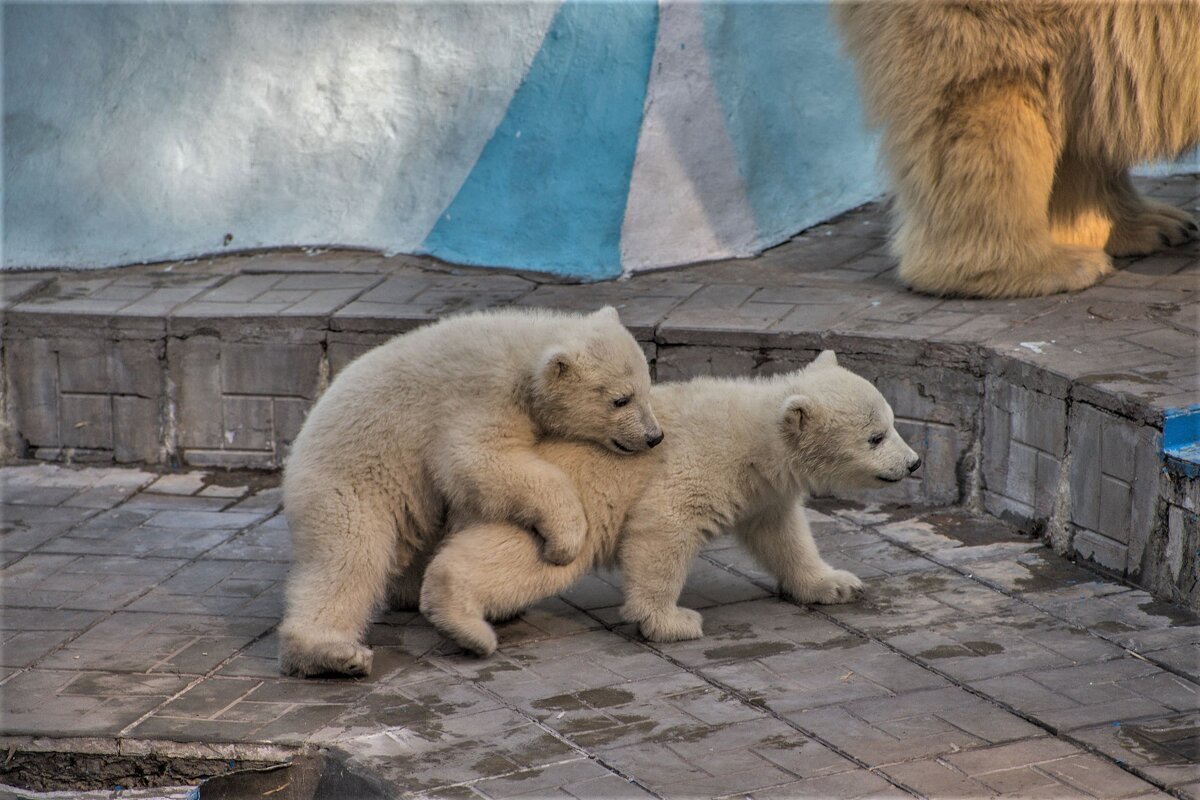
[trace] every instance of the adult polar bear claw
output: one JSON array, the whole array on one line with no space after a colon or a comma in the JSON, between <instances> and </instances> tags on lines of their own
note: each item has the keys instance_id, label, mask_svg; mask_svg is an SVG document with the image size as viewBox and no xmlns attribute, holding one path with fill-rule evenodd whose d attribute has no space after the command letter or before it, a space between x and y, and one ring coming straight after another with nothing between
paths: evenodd
<instances>
[{"instance_id":1,"label":"adult polar bear claw","mask_svg":"<svg viewBox=\"0 0 1200 800\"><path fill-rule=\"evenodd\" d=\"M482 634L488 620L511 614L564 590L596 565L621 566L626 586L622 617L637 623L646 638L665 642L702 636L702 616L677 604L691 563L705 542L724 532L733 533L790 596L802 602L831 603L852 600L863 587L856 575L832 567L819 556L802 504L810 494L882 486L899 481L919 467L921 461L895 430L892 411L874 385L837 365L835 354L827 350L806 368L790 374L751 380L701 378L683 383L656 385L651 394L656 412L671 434L659 449L622 460L593 445L546 440L535 446L539 455L563 470L578 487L589 527L584 553L569 566L547 565L524 530L505 522L468 525L449 537L427 567L421 591L421 610L437 628L470 651L486 654L495 648L494 637Z\"/></svg>"},{"instance_id":2,"label":"adult polar bear claw","mask_svg":"<svg viewBox=\"0 0 1200 800\"><path fill-rule=\"evenodd\" d=\"M1182 0L1160 2L1028 0L947 2L860 0L835 5L848 49L855 60L870 116L883 127L883 153L895 192L896 229L893 247L900 259L899 277L911 286L935 294L998 297L1042 295L1085 288L1113 271L1109 256L1142 255L1196 235L1196 221L1186 212L1141 198L1129 179L1128 168L1145 160L1175 156L1200 142L1200 1Z\"/></svg>"},{"instance_id":3,"label":"adult polar bear claw","mask_svg":"<svg viewBox=\"0 0 1200 800\"><path fill-rule=\"evenodd\" d=\"M609 307L590 315L514 310L457 316L397 337L355 360L337 377L312 410L294 444L283 479L283 500L293 540L294 559L286 590L287 611L280 627L280 669L287 674L368 674L372 653L361 641L371 616L387 595L399 603L415 601L418 588L410 569L421 570L454 517L504 521L540 534L549 564L570 564L584 546L587 521L574 485L558 467L538 457L533 445L544 435L593 445L621 459L653 447L664 437L650 406L650 379L643 351Z\"/></svg>"}]
</instances>

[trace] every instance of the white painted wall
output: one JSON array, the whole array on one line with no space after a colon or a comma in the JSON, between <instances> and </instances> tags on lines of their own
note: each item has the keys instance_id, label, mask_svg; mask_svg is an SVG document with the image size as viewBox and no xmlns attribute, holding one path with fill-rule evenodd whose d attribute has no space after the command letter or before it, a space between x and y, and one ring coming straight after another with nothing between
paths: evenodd
<instances>
[{"instance_id":1,"label":"white painted wall","mask_svg":"<svg viewBox=\"0 0 1200 800\"><path fill-rule=\"evenodd\" d=\"M288 245L355 245L391 251L414 251L453 198L507 108L557 9L557 3L427 3L382 5L184 4L4 5L5 129L4 266L86 267L185 257L227 249Z\"/></svg>"}]
</instances>

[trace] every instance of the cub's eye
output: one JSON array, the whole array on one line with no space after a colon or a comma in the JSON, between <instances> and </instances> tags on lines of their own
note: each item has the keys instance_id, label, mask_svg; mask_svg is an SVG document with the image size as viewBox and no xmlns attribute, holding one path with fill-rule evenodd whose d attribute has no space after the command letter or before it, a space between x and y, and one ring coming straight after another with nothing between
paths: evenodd
<instances>
[{"instance_id":1,"label":"cub's eye","mask_svg":"<svg viewBox=\"0 0 1200 800\"><path fill-rule=\"evenodd\" d=\"M619 408L623 407L629 404L631 400L631 396L623 396L613 400L613 406Z\"/></svg>"},{"instance_id":2,"label":"cub's eye","mask_svg":"<svg viewBox=\"0 0 1200 800\"><path fill-rule=\"evenodd\" d=\"M885 439L885 434L881 433L876 433L869 438L869 443L872 448L878 447Z\"/></svg>"}]
</instances>

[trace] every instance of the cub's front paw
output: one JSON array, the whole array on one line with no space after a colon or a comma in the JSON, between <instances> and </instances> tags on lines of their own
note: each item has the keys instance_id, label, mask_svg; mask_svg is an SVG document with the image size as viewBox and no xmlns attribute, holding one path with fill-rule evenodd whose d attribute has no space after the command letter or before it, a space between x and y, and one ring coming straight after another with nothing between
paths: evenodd
<instances>
[{"instance_id":1,"label":"cub's front paw","mask_svg":"<svg viewBox=\"0 0 1200 800\"><path fill-rule=\"evenodd\" d=\"M696 611L676 606L665 611L655 613L640 622L639 629L646 639L659 642L669 642L696 639L702 637L702 615Z\"/></svg>"},{"instance_id":2,"label":"cub's front paw","mask_svg":"<svg viewBox=\"0 0 1200 800\"><path fill-rule=\"evenodd\" d=\"M848 571L831 569L809 582L786 590L788 594L801 603L832 604L844 603L855 599L861 595L864 589L862 581L855 575Z\"/></svg>"},{"instance_id":3,"label":"cub's front paw","mask_svg":"<svg viewBox=\"0 0 1200 800\"><path fill-rule=\"evenodd\" d=\"M373 657L373 651L363 645L348 641L332 640L313 644L303 648L285 646L280 652L280 669L283 674L304 677L313 677L322 675L339 674L354 677L365 677L371 672Z\"/></svg>"},{"instance_id":4,"label":"cub's front paw","mask_svg":"<svg viewBox=\"0 0 1200 800\"><path fill-rule=\"evenodd\" d=\"M555 532L551 533L540 527L537 532L542 536L543 542L541 557L547 562L556 566L564 566L573 562L581 554L585 540L586 530L559 529Z\"/></svg>"}]
</instances>

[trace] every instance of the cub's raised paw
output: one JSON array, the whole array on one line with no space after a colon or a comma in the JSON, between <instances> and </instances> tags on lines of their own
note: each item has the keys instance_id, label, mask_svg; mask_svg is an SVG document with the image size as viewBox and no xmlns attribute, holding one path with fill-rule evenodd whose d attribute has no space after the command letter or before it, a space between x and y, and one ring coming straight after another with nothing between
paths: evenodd
<instances>
[{"instance_id":1,"label":"cub's raised paw","mask_svg":"<svg viewBox=\"0 0 1200 800\"><path fill-rule=\"evenodd\" d=\"M861 595L864 590L864 586L861 580L851 572L843 570L830 570L811 582L786 592L801 603L836 604L852 601Z\"/></svg>"},{"instance_id":2,"label":"cub's raised paw","mask_svg":"<svg viewBox=\"0 0 1200 800\"><path fill-rule=\"evenodd\" d=\"M679 607L675 607L665 611L656 613L640 622L639 628L643 636L649 640L660 642L669 642L696 639L702 637L702 614L693 610Z\"/></svg>"},{"instance_id":3,"label":"cub's raised paw","mask_svg":"<svg viewBox=\"0 0 1200 800\"><path fill-rule=\"evenodd\" d=\"M580 555L583 545L583 537L572 537L558 540L544 539L541 556L546 562L555 566L564 566L570 564Z\"/></svg>"}]
</instances>

